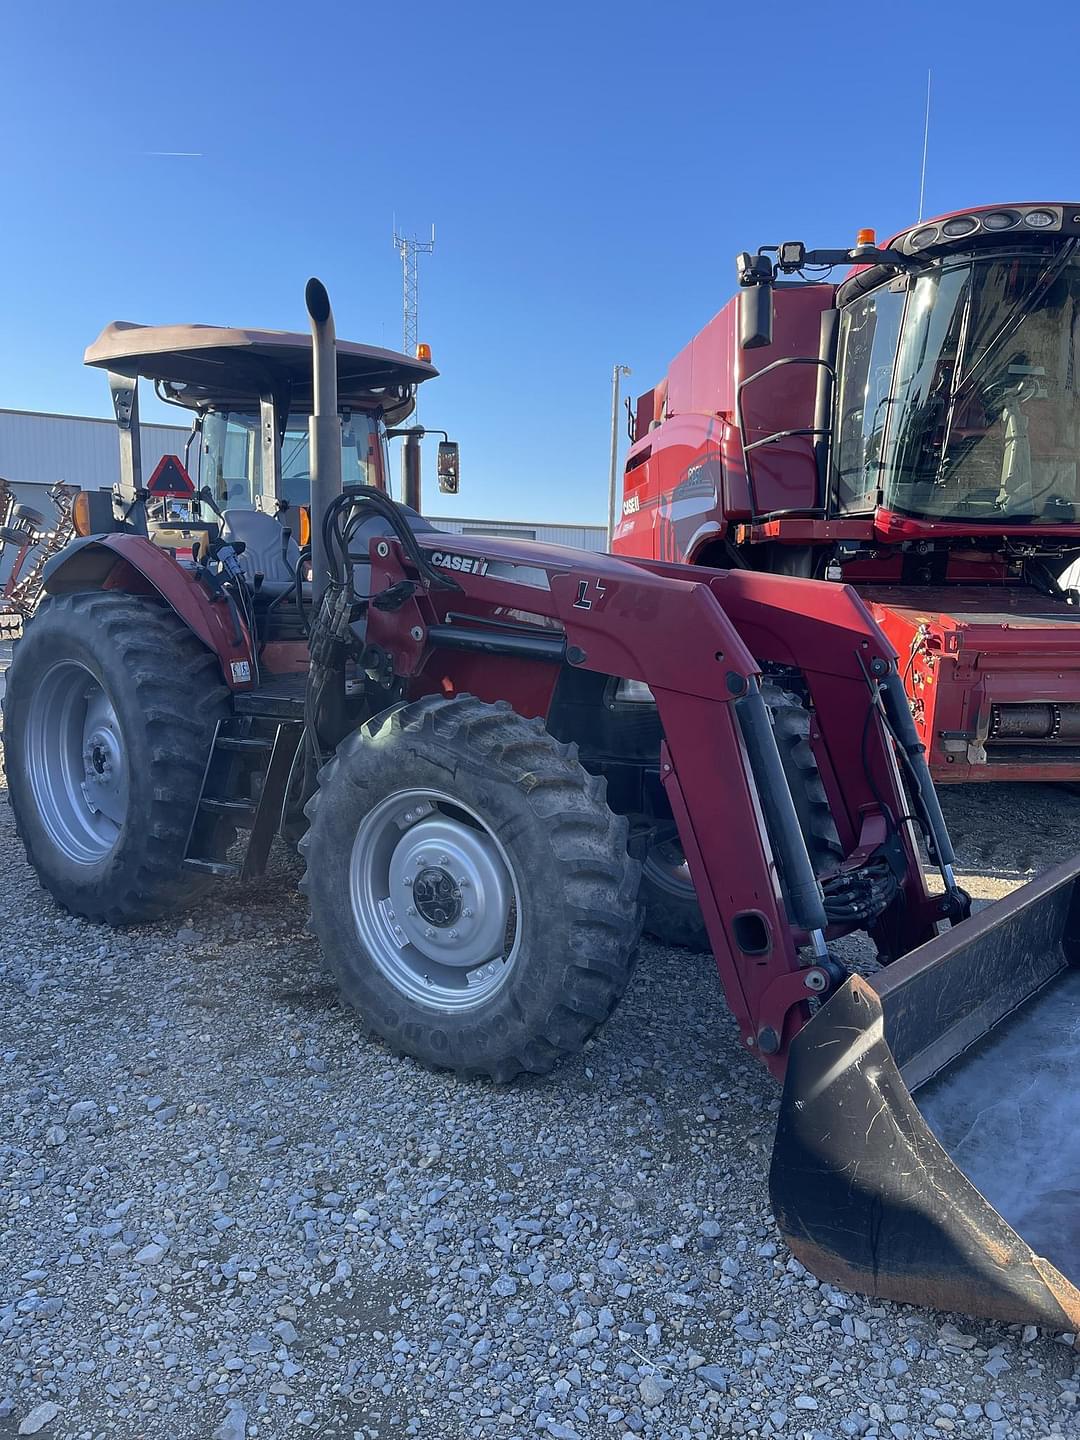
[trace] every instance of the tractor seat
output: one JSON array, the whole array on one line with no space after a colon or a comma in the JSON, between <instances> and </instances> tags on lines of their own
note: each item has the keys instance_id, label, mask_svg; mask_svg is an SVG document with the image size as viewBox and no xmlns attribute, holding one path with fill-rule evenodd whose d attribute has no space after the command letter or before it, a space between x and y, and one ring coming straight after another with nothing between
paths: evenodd
<instances>
[{"instance_id":1,"label":"tractor seat","mask_svg":"<svg viewBox=\"0 0 1080 1440\"><path fill-rule=\"evenodd\" d=\"M256 575L263 575L259 591L269 597L280 595L293 587L295 570L301 552L298 543L273 515L262 511L238 507L226 509L223 514L222 537L226 541L243 543L245 547L238 560L250 584L254 585Z\"/></svg>"},{"instance_id":2,"label":"tractor seat","mask_svg":"<svg viewBox=\"0 0 1080 1440\"><path fill-rule=\"evenodd\" d=\"M245 548L238 558L248 580L254 586L255 575L263 575L257 594L271 599L293 589L295 569L300 553L299 545L274 516L262 511L244 508L230 508L223 512L222 539L244 543ZM354 592L359 599L369 598L371 589L371 565L368 556L370 543L376 537L395 533L382 515L373 515L356 529L350 539L350 550L355 558L353 568ZM436 528L409 506L398 505L410 528L416 533L437 533ZM310 582L304 580L304 592L310 592Z\"/></svg>"}]
</instances>

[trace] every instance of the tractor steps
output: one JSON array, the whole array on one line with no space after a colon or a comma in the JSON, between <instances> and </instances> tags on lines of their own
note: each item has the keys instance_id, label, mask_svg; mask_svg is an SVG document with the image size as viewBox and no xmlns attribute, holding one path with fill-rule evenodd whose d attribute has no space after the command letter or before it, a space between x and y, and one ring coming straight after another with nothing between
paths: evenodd
<instances>
[{"instance_id":1,"label":"tractor steps","mask_svg":"<svg viewBox=\"0 0 1080 1440\"><path fill-rule=\"evenodd\" d=\"M282 674L269 677L252 690L238 692L232 697L236 716L278 720L303 721L304 716L307 674L303 672Z\"/></svg>"},{"instance_id":2,"label":"tractor steps","mask_svg":"<svg viewBox=\"0 0 1080 1440\"><path fill-rule=\"evenodd\" d=\"M236 736L219 733L216 743L218 749L222 751L233 751L243 753L271 752L273 745L273 741L265 737L258 737Z\"/></svg>"},{"instance_id":3,"label":"tractor steps","mask_svg":"<svg viewBox=\"0 0 1080 1440\"><path fill-rule=\"evenodd\" d=\"M199 803L203 811L220 815L228 815L234 818L238 824L244 819L254 819L258 810L257 802L213 797L203 797Z\"/></svg>"},{"instance_id":4,"label":"tractor steps","mask_svg":"<svg viewBox=\"0 0 1080 1440\"><path fill-rule=\"evenodd\" d=\"M264 873L272 841L280 831L285 811L286 790L303 734L303 723L294 715L283 714L276 703L259 710L239 707L218 723L208 757L183 861L185 869L217 878L249 879ZM243 853L237 859L234 838Z\"/></svg>"},{"instance_id":5,"label":"tractor steps","mask_svg":"<svg viewBox=\"0 0 1080 1440\"><path fill-rule=\"evenodd\" d=\"M183 863L183 867L187 870L213 876L215 878L235 878L240 876L242 868L240 864L229 862L221 862L192 858L186 858Z\"/></svg>"}]
</instances>

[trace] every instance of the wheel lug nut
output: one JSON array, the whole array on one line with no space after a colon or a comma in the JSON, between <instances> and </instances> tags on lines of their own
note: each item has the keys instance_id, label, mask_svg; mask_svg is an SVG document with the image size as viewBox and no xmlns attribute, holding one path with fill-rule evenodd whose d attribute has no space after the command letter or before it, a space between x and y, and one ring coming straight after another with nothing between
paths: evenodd
<instances>
[{"instance_id":1,"label":"wheel lug nut","mask_svg":"<svg viewBox=\"0 0 1080 1440\"><path fill-rule=\"evenodd\" d=\"M450 929L448 933L450 939L458 939L458 931L455 929Z\"/></svg>"},{"instance_id":2,"label":"wheel lug nut","mask_svg":"<svg viewBox=\"0 0 1080 1440\"><path fill-rule=\"evenodd\" d=\"M449 864L449 857L444 854L440 856L440 864L445 865Z\"/></svg>"},{"instance_id":3,"label":"wheel lug nut","mask_svg":"<svg viewBox=\"0 0 1080 1440\"><path fill-rule=\"evenodd\" d=\"M463 918L471 918L473 914L473 910L469 908L465 908L462 912Z\"/></svg>"},{"instance_id":4,"label":"wheel lug nut","mask_svg":"<svg viewBox=\"0 0 1080 1440\"><path fill-rule=\"evenodd\" d=\"M407 888L413 886L413 877L405 876L402 881L402 884Z\"/></svg>"},{"instance_id":5,"label":"wheel lug nut","mask_svg":"<svg viewBox=\"0 0 1080 1440\"><path fill-rule=\"evenodd\" d=\"M407 909L406 914L411 917L415 917L417 913L416 908L410 905Z\"/></svg>"},{"instance_id":6,"label":"wheel lug nut","mask_svg":"<svg viewBox=\"0 0 1080 1440\"><path fill-rule=\"evenodd\" d=\"M425 931L426 938L434 938L436 933L433 927L428 926Z\"/></svg>"},{"instance_id":7,"label":"wheel lug nut","mask_svg":"<svg viewBox=\"0 0 1080 1440\"><path fill-rule=\"evenodd\" d=\"M459 887L464 887L468 885L468 880L467 876L459 876L457 882Z\"/></svg>"}]
</instances>

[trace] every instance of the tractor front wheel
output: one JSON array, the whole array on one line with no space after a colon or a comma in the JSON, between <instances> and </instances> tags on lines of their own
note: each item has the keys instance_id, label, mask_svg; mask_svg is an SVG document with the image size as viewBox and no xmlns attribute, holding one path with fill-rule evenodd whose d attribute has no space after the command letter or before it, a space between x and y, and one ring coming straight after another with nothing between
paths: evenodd
<instances>
[{"instance_id":1,"label":"tractor front wheel","mask_svg":"<svg viewBox=\"0 0 1080 1440\"><path fill-rule=\"evenodd\" d=\"M67 911L116 926L158 919L190 897L199 882L182 870L184 851L217 719L228 712L228 696L217 661L169 608L154 600L117 592L95 592L46 597L24 629L7 672L3 709L5 768L17 830L40 882Z\"/></svg>"},{"instance_id":2,"label":"tractor front wheel","mask_svg":"<svg viewBox=\"0 0 1080 1440\"><path fill-rule=\"evenodd\" d=\"M301 842L314 931L345 996L391 1048L437 1067L507 1082L520 1072L544 1073L580 1047L613 1010L629 979L640 928L637 864L627 852L627 822L608 809L603 781L584 772L573 747L558 743L538 720L526 720L504 703L490 704L464 697L428 697L378 717L342 743L319 777L319 788L308 806L310 829Z\"/></svg>"}]
</instances>

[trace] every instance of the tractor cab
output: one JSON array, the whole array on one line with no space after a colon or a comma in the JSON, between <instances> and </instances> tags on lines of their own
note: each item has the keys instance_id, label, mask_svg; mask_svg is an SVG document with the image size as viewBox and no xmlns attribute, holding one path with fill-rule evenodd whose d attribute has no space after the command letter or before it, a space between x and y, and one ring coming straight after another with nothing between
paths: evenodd
<instances>
[{"instance_id":1,"label":"tractor cab","mask_svg":"<svg viewBox=\"0 0 1080 1440\"><path fill-rule=\"evenodd\" d=\"M310 336L288 332L203 326L147 326L114 321L85 352L85 363L107 370L121 441L121 489L133 494L142 487L138 447L138 379L151 379L159 399L191 412L193 425L185 460L196 490L211 492L206 502L223 510L255 508L275 515L307 505L310 476L308 424L313 408ZM414 410L417 385L439 373L430 362L379 348L338 341L338 407L341 424L343 480L347 484L365 483L390 493L386 429L402 424Z\"/></svg>"},{"instance_id":2,"label":"tractor cab","mask_svg":"<svg viewBox=\"0 0 1080 1440\"><path fill-rule=\"evenodd\" d=\"M125 521L182 560L222 543L231 547L252 589L257 610L266 611L295 589L299 600L309 593L306 547L310 536L310 421L314 405L311 336L287 332L194 325L154 327L114 321L85 352L85 363L106 370L120 434L121 474L110 505ZM439 373L430 362L380 348L338 341L337 393L343 484L366 484L389 495L391 488L387 434L413 413L417 385ZM182 463L172 467L180 486L171 490L143 480L139 440L138 380L152 380L158 398L191 412L192 428ZM280 609L266 633L277 633L288 611ZM419 467L413 494L407 498L419 509ZM108 507L110 496L100 496L99 515ZM407 443L423 431L405 431Z\"/></svg>"}]
</instances>

